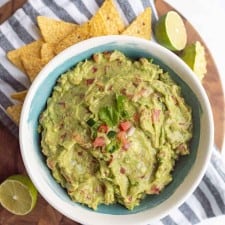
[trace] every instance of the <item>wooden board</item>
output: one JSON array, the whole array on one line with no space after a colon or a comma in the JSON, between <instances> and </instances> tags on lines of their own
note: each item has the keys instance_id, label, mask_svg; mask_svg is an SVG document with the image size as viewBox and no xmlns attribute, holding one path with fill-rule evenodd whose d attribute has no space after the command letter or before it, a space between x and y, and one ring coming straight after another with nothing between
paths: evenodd
<instances>
[{"instance_id":1,"label":"wooden board","mask_svg":"<svg viewBox=\"0 0 225 225\"><path fill-rule=\"evenodd\" d=\"M204 80L203 85L209 97L212 106L215 125L215 143L220 150L221 148L224 136L224 125L225 121L224 114L224 95L222 89L221 81L216 67L212 57L206 45L207 52L208 72ZM48 204L39 194L38 203L34 210L28 216L15 216L5 210L0 206L0 225L71 225L78 225L78 223L74 222L62 215ZM26 174L20 153L18 140L0 123L0 183L9 176L13 174L20 173ZM20 7L26 0L14 0L9 3L2 9L0 9L0 22L8 18L13 13L15 9ZM188 21L184 18L185 23L188 33L188 42L190 43L194 41L199 40L203 43L200 37ZM159 15L161 15L172 9L171 7L161 0L156 0L156 5Z\"/></svg>"},{"instance_id":2,"label":"wooden board","mask_svg":"<svg viewBox=\"0 0 225 225\"><path fill-rule=\"evenodd\" d=\"M0 8L0 23L4 22L7 19L19 8L28 0L11 0L10 2L10 0Z\"/></svg>"}]
</instances>

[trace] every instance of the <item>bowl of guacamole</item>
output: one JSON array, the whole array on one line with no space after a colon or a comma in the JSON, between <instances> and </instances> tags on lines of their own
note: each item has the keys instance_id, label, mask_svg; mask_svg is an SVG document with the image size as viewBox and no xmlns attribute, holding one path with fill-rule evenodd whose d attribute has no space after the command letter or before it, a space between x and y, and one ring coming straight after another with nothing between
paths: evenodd
<instances>
[{"instance_id":1,"label":"bowl of guacamole","mask_svg":"<svg viewBox=\"0 0 225 225\"><path fill-rule=\"evenodd\" d=\"M21 150L25 166L32 180L43 197L54 207L68 217L78 222L88 224L111 224L123 224L130 220L129 224L139 224L148 223L167 214L169 210L181 204L194 190L202 178L210 156L213 135L212 114L207 97L200 83L192 72L177 56L156 44L137 38L125 36L106 36L87 40L69 48L54 58L40 73L32 85L26 98L22 112L20 128L20 140Z\"/></svg>"}]
</instances>

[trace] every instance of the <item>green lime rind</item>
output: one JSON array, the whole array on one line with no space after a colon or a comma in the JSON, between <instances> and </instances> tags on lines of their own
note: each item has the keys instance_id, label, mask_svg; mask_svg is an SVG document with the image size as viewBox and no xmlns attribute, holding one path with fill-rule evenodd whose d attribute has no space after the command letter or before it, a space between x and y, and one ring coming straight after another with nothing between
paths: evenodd
<instances>
[{"instance_id":1,"label":"green lime rind","mask_svg":"<svg viewBox=\"0 0 225 225\"><path fill-rule=\"evenodd\" d=\"M31 212L35 206L37 201L38 194L37 190L28 176L17 174L19 175L14 175L7 178L0 186L0 202L2 206L10 212L17 215L25 215ZM17 204L13 198L14 193L22 191L21 190L22 188L23 194L23 195L25 199L21 199L21 193L17 193L19 197L20 198L16 201L21 201ZM22 207L25 201L28 206L29 207ZM16 207L16 205L18 205L22 206L20 207Z\"/></svg>"},{"instance_id":2,"label":"green lime rind","mask_svg":"<svg viewBox=\"0 0 225 225\"><path fill-rule=\"evenodd\" d=\"M195 44L191 44L187 46L186 47L183 51L180 56L191 69L194 69L195 58L197 53L196 52Z\"/></svg>"},{"instance_id":3,"label":"green lime rind","mask_svg":"<svg viewBox=\"0 0 225 225\"><path fill-rule=\"evenodd\" d=\"M180 56L183 60L193 71L198 77L201 81L203 79L207 71L206 66L207 66L207 62L205 54L205 50L203 46L199 41L195 41L197 42L187 45L185 48L182 52Z\"/></svg>"},{"instance_id":4,"label":"green lime rind","mask_svg":"<svg viewBox=\"0 0 225 225\"><path fill-rule=\"evenodd\" d=\"M158 21L155 26L155 37L157 42L163 46L173 51L176 51L177 49L173 47L173 46L168 36L166 29L166 20L165 22L167 14L163 16L158 20Z\"/></svg>"},{"instance_id":5,"label":"green lime rind","mask_svg":"<svg viewBox=\"0 0 225 225\"><path fill-rule=\"evenodd\" d=\"M155 38L158 43L172 51L179 51L183 49L186 45L187 39L187 35L185 26L181 17L174 11L169 11L169 12L159 18L154 28Z\"/></svg>"}]
</instances>

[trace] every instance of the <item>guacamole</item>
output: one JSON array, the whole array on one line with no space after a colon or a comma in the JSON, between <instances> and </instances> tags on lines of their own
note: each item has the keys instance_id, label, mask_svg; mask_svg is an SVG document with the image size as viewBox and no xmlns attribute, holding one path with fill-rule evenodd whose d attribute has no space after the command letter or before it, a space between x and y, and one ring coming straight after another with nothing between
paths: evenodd
<instances>
[{"instance_id":1,"label":"guacamole","mask_svg":"<svg viewBox=\"0 0 225 225\"><path fill-rule=\"evenodd\" d=\"M119 51L96 53L91 58L79 63L64 74L60 76L51 96L48 100L46 108L40 116L39 130L41 137L41 144L43 153L46 157L48 167L51 169L54 179L66 189L71 199L94 209L100 204L107 204L120 203L130 210L139 205L141 200L148 194L159 194L172 179L171 173L179 156L189 154L188 144L192 136L192 113L181 94L181 88L173 81L168 73L164 71L150 59L143 58L132 60Z\"/></svg>"}]
</instances>

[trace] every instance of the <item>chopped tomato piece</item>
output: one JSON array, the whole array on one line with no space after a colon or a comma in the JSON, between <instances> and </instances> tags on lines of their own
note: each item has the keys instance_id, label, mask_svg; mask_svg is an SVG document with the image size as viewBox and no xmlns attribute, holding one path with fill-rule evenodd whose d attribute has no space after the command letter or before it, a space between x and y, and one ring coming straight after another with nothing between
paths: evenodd
<instances>
[{"instance_id":1,"label":"chopped tomato piece","mask_svg":"<svg viewBox=\"0 0 225 225\"><path fill-rule=\"evenodd\" d=\"M133 118L135 122L139 122L140 116L140 115L137 111L135 114L134 112Z\"/></svg>"},{"instance_id":2,"label":"chopped tomato piece","mask_svg":"<svg viewBox=\"0 0 225 225\"><path fill-rule=\"evenodd\" d=\"M96 79L92 78L91 79L87 79L86 81L86 85L91 85L94 81Z\"/></svg>"},{"instance_id":3,"label":"chopped tomato piece","mask_svg":"<svg viewBox=\"0 0 225 225\"><path fill-rule=\"evenodd\" d=\"M97 67L93 66L95 67L92 67L92 72L94 73L98 70Z\"/></svg>"},{"instance_id":4,"label":"chopped tomato piece","mask_svg":"<svg viewBox=\"0 0 225 225\"><path fill-rule=\"evenodd\" d=\"M120 131L117 135L118 140L121 142L122 146L125 150L127 150L129 146L129 141L128 143L126 132L124 131Z\"/></svg>"},{"instance_id":5,"label":"chopped tomato piece","mask_svg":"<svg viewBox=\"0 0 225 225\"><path fill-rule=\"evenodd\" d=\"M130 146L130 143L128 141L127 143L123 145L123 149L126 150L128 150Z\"/></svg>"},{"instance_id":6,"label":"chopped tomato piece","mask_svg":"<svg viewBox=\"0 0 225 225\"><path fill-rule=\"evenodd\" d=\"M120 130L123 131L128 131L131 127L132 125L130 121L123 121L125 122L121 122L119 125Z\"/></svg>"},{"instance_id":7,"label":"chopped tomato piece","mask_svg":"<svg viewBox=\"0 0 225 225\"><path fill-rule=\"evenodd\" d=\"M93 145L93 147L100 147L105 146L105 138L103 137L98 137L94 140Z\"/></svg>"},{"instance_id":8,"label":"chopped tomato piece","mask_svg":"<svg viewBox=\"0 0 225 225\"><path fill-rule=\"evenodd\" d=\"M126 138L126 132L122 131L120 131L117 135L118 140L122 143L125 142Z\"/></svg>"},{"instance_id":9,"label":"chopped tomato piece","mask_svg":"<svg viewBox=\"0 0 225 225\"><path fill-rule=\"evenodd\" d=\"M109 165L113 162L113 155L111 155L111 157L108 162L108 166Z\"/></svg>"},{"instance_id":10,"label":"chopped tomato piece","mask_svg":"<svg viewBox=\"0 0 225 225\"><path fill-rule=\"evenodd\" d=\"M47 160L47 164L49 168L54 169L56 164L57 163L53 160L48 158Z\"/></svg>"},{"instance_id":11,"label":"chopped tomato piece","mask_svg":"<svg viewBox=\"0 0 225 225\"><path fill-rule=\"evenodd\" d=\"M93 59L95 62L99 62L100 59L99 54L95 54L93 55Z\"/></svg>"},{"instance_id":12,"label":"chopped tomato piece","mask_svg":"<svg viewBox=\"0 0 225 225\"><path fill-rule=\"evenodd\" d=\"M99 126L98 131L103 133L107 133L109 128L108 127L106 124L103 124Z\"/></svg>"},{"instance_id":13,"label":"chopped tomato piece","mask_svg":"<svg viewBox=\"0 0 225 225\"><path fill-rule=\"evenodd\" d=\"M123 174L125 174L126 173L126 169L123 167L120 168L120 173Z\"/></svg>"},{"instance_id":14,"label":"chopped tomato piece","mask_svg":"<svg viewBox=\"0 0 225 225\"><path fill-rule=\"evenodd\" d=\"M153 122L158 122L159 120L159 118L161 111L160 109L152 109L152 122L155 123Z\"/></svg>"},{"instance_id":15,"label":"chopped tomato piece","mask_svg":"<svg viewBox=\"0 0 225 225\"><path fill-rule=\"evenodd\" d=\"M160 192L160 188L155 185L154 184L151 188L150 193L153 194L159 194Z\"/></svg>"},{"instance_id":16,"label":"chopped tomato piece","mask_svg":"<svg viewBox=\"0 0 225 225\"><path fill-rule=\"evenodd\" d=\"M104 57L109 60L111 55L113 54L110 52L106 52L108 51L104 52L103 53Z\"/></svg>"}]
</instances>

